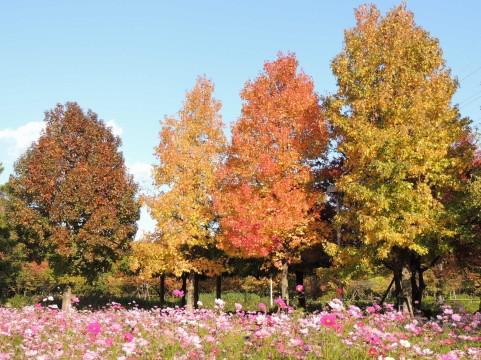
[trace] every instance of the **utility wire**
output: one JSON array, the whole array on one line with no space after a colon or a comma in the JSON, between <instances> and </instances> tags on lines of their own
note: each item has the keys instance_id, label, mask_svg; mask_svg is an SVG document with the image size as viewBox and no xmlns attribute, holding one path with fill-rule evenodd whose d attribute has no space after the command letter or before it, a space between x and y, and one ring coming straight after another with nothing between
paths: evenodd
<instances>
[{"instance_id":1,"label":"utility wire","mask_svg":"<svg viewBox=\"0 0 481 360\"><path fill-rule=\"evenodd\" d=\"M460 106L460 107L467 108L465 107L473 103L479 99L481 99L481 94L478 95L478 96L474 98L469 101L465 102L461 107L461 103Z\"/></svg>"},{"instance_id":2,"label":"utility wire","mask_svg":"<svg viewBox=\"0 0 481 360\"><path fill-rule=\"evenodd\" d=\"M459 104L460 106L468 102L469 102L475 98L476 98L481 94L481 90L480 90L459 102Z\"/></svg>"},{"instance_id":3,"label":"utility wire","mask_svg":"<svg viewBox=\"0 0 481 360\"><path fill-rule=\"evenodd\" d=\"M470 77L476 73L481 70L481 66L478 67L469 73L460 80L461 83L463 81Z\"/></svg>"}]
</instances>

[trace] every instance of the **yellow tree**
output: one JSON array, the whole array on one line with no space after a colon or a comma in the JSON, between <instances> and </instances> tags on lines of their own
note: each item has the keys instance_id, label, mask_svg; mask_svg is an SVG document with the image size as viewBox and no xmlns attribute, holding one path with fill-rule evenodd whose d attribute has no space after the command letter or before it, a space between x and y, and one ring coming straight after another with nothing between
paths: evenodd
<instances>
[{"instance_id":1,"label":"yellow tree","mask_svg":"<svg viewBox=\"0 0 481 360\"><path fill-rule=\"evenodd\" d=\"M459 176L469 164L470 151L460 152L455 149L469 131L467 121L460 118L458 111L451 103L457 84L446 67L438 41L414 22L413 14L402 4L382 17L375 6L361 6L356 12L356 26L346 31L344 48L332 63L332 69L337 79L338 89L336 94L327 100L326 105L338 142L338 149L343 162L343 174L337 182L337 188L343 195L343 207L338 219L339 224L350 230L344 233L344 238L354 233L355 238L345 240L361 242L364 254L371 254L393 270L398 302L414 297L415 303L420 304L424 287L423 273L446 249L446 239L453 235L453 227L445 205L445 195L459 187ZM408 278L403 283L403 271ZM408 284L407 291L403 290L403 284Z\"/></svg>"},{"instance_id":2,"label":"yellow tree","mask_svg":"<svg viewBox=\"0 0 481 360\"><path fill-rule=\"evenodd\" d=\"M183 106L176 117L165 117L160 134L160 145L154 150L160 164L154 167L154 182L160 191L158 195L146 199L151 213L157 224L157 231L162 235L162 239L183 256L182 271L188 272L187 306L191 309L194 305L193 290L196 274L205 273L211 274L221 270L215 256L218 252L216 248L216 214L213 208L212 195L216 185L215 173L221 163L226 143L222 128L223 126L220 111L221 103L213 98L214 85L206 78L200 77L191 91L187 93Z\"/></svg>"},{"instance_id":3,"label":"yellow tree","mask_svg":"<svg viewBox=\"0 0 481 360\"><path fill-rule=\"evenodd\" d=\"M165 299L165 278L166 274L173 274L177 276L181 275L183 269L188 266L183 265L184 259L178 251L155 233L148 233L141 240L133 242L131 246L131 253L129 257L129 264L130 270L134 272L139 279L143 281L148 281L159 277L159 289L160 305L163 306Z\"/></svg>"}]
</instances>

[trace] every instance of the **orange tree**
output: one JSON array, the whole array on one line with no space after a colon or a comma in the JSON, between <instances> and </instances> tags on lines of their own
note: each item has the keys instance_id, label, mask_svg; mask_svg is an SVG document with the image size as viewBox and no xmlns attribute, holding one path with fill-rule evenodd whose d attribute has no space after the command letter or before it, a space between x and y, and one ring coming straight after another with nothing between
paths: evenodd
<instances>
[{"instance_id":1,"label":"orange tree","mask_svg":"<svg viewBox=\"0 0 481 360\"><path fill-rule=\"evenodd\" d=\"M165 117L160 134L160 144L154 151L160 163L154 167L154 182L158 189L158 194L145 198L152 216L156 221L156 232L169 249L172 255L181 258L175 260L175 269L171 272L176 273L184 272L188 275L187 308L195 307L194 288L198 274L215 275L222 271L222 259L218 259L219 252L216 247L217 241L217 215L213 208L212 197L217 183L215 173L221 163L225 149L225 139L222 128L222 119L220 113L221 104L213 96L214 86L208 79L200 77L197 81L193 89L187 93L185 102L177 117Z\"/></svg>"},{"instance_id":2,"label":"orange tree","mask_svg":"<svg viewBox=\"0 0 481 360\"><path fill-rule=\"evenodd\" d=\"M125 166L123 157L119 149L120 141L93 111L84 112L75 102L57 106L45 115L46 128L39 138L16 163L8 184L9 201L7 207L7 215L18 241L25 244L31 258L38 261L46 259L64 283L69 284L72 276L81 276L92 282L99 273L108 271L114 261L124 254L137 230L136 222L139 217L139 204L135 197L137 188Z\"/></svg>"},{"instance_id":3,"label":"orange tree","mask_svg":"<svg viewBox=\"0 0 481 360\"><path fill-rule=\"evenodd\" d=\"M219 172L221 184L215 200L221 219L222 239L221 246L227 253L245 257L261 257L268 256L278 269L282 269L282 297L288 301L288 288L287 279L289 263L299 261L301 251L319 241L328 234L324 222L317 222L314 208L325 200L323 194L313 191L312 182L313 177L311 163L324 154L327 144L327 131L311 78L298 69L298 62L293 54L281 55L274 61L265 63L263 72L253 81L248 81L241 93L243 104L240 118L233 127L232 142L226 164Z\"/></svg>"}]
</instances>

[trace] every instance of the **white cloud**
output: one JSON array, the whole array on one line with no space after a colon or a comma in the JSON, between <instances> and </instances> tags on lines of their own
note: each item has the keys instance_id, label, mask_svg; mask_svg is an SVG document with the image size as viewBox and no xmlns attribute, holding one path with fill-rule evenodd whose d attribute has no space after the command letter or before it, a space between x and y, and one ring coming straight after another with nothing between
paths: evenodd
<instances>
[{"instance_id":1,"label":"white cloud","mask_svg":"<svg viewBox=\"0 0 481 360\"><path fill-rule=\"evenodd\" d=\"M140 214L140 218L138 222L137 221L138 229L135 238L137 240L141 239L145 233L152 232L155 228L155 224L156 224L155 220L151 217L146 207L147 206L142 206Z\"/></svg>"},{"instance_id":2,"label":"white cloud","mask_svg":"<svg viewBox=\"0 0 481 360\"><path fill-rule=\"evenodd\" d=\"M6 149L7 159L0 159L2 161L6 163L14 160L24 152L32 143L38 139L42 131L45 127L45 123L42 121L32 121L20 126L20 127L13 129L5 128L7 129L0 129L0 139L1 147Z\"/></svg>"},{"instance_id":3,"label":"white cloud","mask_svg":"<svg viewBox=\"0 0 481 360\"><path fill-rule=\"evenodd\" d=\"M123 133L123 129L117 124L115 120L110 120L105 123L107 127L110 127L112 131L113 134L120 137Z\"/></svg>"},{"instance_id":4,"label":"white cloud","mask_svg":"<svg viewBox=\"0 0 481 360\"><path fill-rule=\"evenodd\" d=\"M152 165L146 163L138 162L131 164L127 164L127 167L130 173L134 176L134 180L138 183L142 192L150 191L152 187Z\"/></svg>"}]
</instances>

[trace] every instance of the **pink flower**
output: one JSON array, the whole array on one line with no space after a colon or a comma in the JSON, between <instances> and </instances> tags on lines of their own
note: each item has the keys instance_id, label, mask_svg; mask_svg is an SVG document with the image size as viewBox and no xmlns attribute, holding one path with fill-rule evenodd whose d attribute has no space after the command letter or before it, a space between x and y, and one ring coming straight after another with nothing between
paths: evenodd
<instances>
[{"instance_id":1,"label":"pink flower","mask_svg":"<svg viewBox=\"0 0 481 360\"><path fill-rule=\"evenodd\" d=\"M128 332L126 332L123 337L123 338L125 342L129 342L133 341L134 337L132 333Z\"/></svg>"},{"instance_id":2,"label":"pink flower","mask_svg":"<svg viewBox=\"0 0 481 360\"><path fill-rule=\"evenodd\" d=\"M335 327L336 325L336 316L333 314L325 314L327 315L323 315L320 320L321 324L328 327Z\"/></svg>"},{"instance_id":3,"label":"pink flower","mask_svg":"<svg viewBox=\"0 0 481 360\"><path fill-rule=\"evenodd\" d=\"M80 300L79 299L77 296L75 296L71 298L71 302L74 303L79 303Z\"/></svg>"},{"instance_id":4,"label":"pink flower","mask_svg":"<svg viewBox=\"0 0 481 360\"><path fill-rule=\"evenodd\" d=\"M180 298L184 296L184 291L182 290L176 289L174 290L173 290L172 294L174 297L178 297Z\"/></svg>"},{"instance_id":5,"label":"pink flower","mask_svg":"<svg viewBox=\"0 0 481 360\"><path fill-rule=\"evenodd\" d=\"M366 308L367 312L371 314L376 312L376 308L373 306L369 306Z\"/></svg>"},{"instance_id":6,"label":"pink flower","mask_svg":"<svg viewBox=\"0 0 481 360\"><path fill-rule=\"evenodd\" d=\"M37 309L41 309L42 307L41 303L37 303L33 306Z\"/></svg>"},{"instance_id":7,"label":"pink flower","mask_svg":"<svg viewBox=\"0 0 481 360\"><path fill-rule=\"evenodd\" d=\"M113 340L112 338L106 338L104 342L104 343L107 347L111 347L112 346L114 341Z\"/></svg>"},{"instance_id":8,"label":"pink flower","mask_svg":"<svg viewBox=\"0 0 481 360\"><path fill-rule=\"evenodd\" d=\"M453 321L457 322L461 321L461 316L458 314L452 314L451 317Z\"/></svg>"},{"instance_id":9,"label":"pink flower","mask_svg":"<svg viewBox=\"0 0 481 360\"><path fill-rule=\"evenodd\" d=\"M279 307L281 309L285 309L287 306L283 299L279 297L279 298L276 299L275 302Z\"/></svg>"},{"instance_id":10,"label":"pink flower","mask_svg":"<svg viewBox=\"0 0 481 360\"><path fill-rule=\"evenodd\" d=\"M262 312L266 312L267 310L267 306L263 303L259 303L259 305L258 306L260 311Z\"/></svg>"},{"instance_id":11,"label":"pink flower","mask_svg":"<svg viewBox=\"0 0 481 360\"><path fill-rule=\"evenodd\" d=\"M235 303L235 308L236 312L240 312L242 309L242 305L239 303Z\"/></svg>"},{"instance_id":12,"label":"pink flower","mask_svg":"<svg viewBox=\"0 0 481 360\"><path fill-rule=\"evenodd\" d=\"M458 360L459 358L457 354L453 351L451 351L446 354L441 355L439 359L442 360Z\"/></svg>"},{"instance_id":13,"label":"pink flower","mask_svg":"<svg viewBox=\"0 0 481 360\"><path fill-rule=\"evenodd\" d=\"M87 327L87 331L91 334L95 336L99 334L101 330L101 327L99 323L95 321L96 322L91 322Z\"/></svg>"},{"instance_id":14,"label":"pink flower","mask_svg":"<svg viewBox=\"0 0 481 360\"><path fill-rule=\"evenodd\" d=\"M296 291L300 293L304 292L304 286L302 284L298 284L297 286L296 284Z\"/></svg>"}]
</instances>

